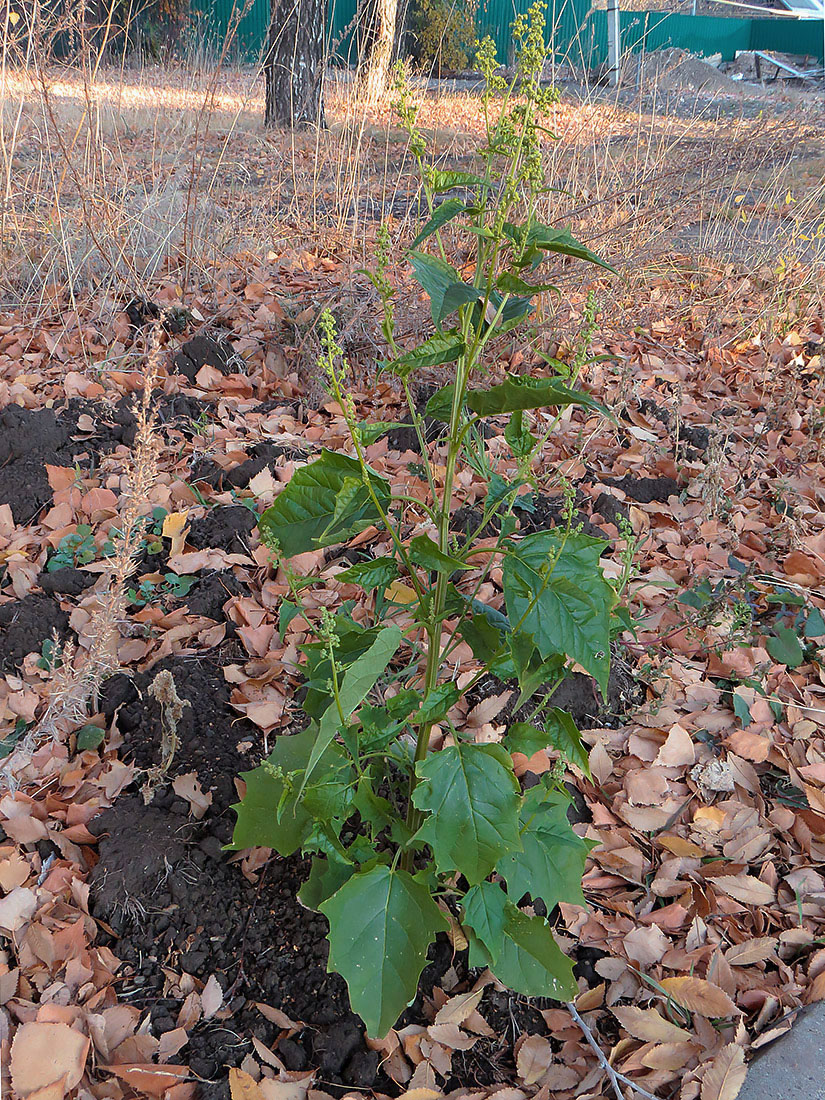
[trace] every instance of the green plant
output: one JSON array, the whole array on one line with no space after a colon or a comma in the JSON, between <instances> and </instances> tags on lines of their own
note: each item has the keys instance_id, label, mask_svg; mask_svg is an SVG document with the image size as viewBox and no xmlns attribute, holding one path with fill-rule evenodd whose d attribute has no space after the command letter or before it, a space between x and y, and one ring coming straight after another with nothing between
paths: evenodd
<instances>
[{"instance_id":1,"label":"green plant","mask_svg":"<svg viewBox=\"0 0 825 1100\"><path fill-rule=\"evenodd\" d=\"M181 598L186 596L197 579L196 575L180 575L170 572L166 572L161 581L146 579L142 580L137 588L131 586L126 593L129 604L134 606L141 607L166 597Z\"/></svg>"},{"instance_id":2,"label":"green plant","mask_svg":"<svg viewBox=\"0 0 825 1100\"><path fill-rule=\"evenodd\" d=\"M415 18L417 29L417 46L418 60L423 66L456 71L467 70L477 47L476 24L477 0L417 0Z\"/></svg>"},{"instance_id":3,"label":"green plant","mask_svg":"<svg viewBox=\"0 0 825 1100\"><path fill-rule=\"evenodd\" d=\"M63 537L54 552L49 559L46 567L48 572L54 572L63 568L87 564L95 560L97 556L97 551L91 527L85 524L79 524L74 532Z\"/></svg>"},{"instance_id":4,"label":"green plant","mask_svg":"<svg viewBox=\"0 0 825 1100\"><path fill-rule=\"evenodd\" d=\"M470 964L489 966L500 981L521 993L569 999L576 991L570 960L559 949L546 919L518 908L526 893L549 914L560 900L583 903L581 877L589 845L568 824L562 761L524 794L514 774L512 754L552 747L587 774L589 760L570 715L549 705L510 727L503 743L476 744L459 728L455 705L489 674L519 683L518 709L534 696L550 696L575 661L605 690L609 674L611 624L618 597L598 566L606 544L573 527L573 490L563 482L564 524L518 538L513 506L530 483L548 433L536 438L530 430L530 410L575 405L602 412L591 396L556 377L511 376L485 389L475 386L492 341L525 321L543 284L529 280L552 252L603 263L566 230L541 225L534 214L542 186L539 117L548 100L538 80L544 56L542 4L514 23L518 62L514 83L501 88L490 41L479 48L486 79L487 138L479 174L431 169L407 89L399 85L396 107L422 171L431 216L408 251L413 277L429 296L435 333L412 350L397 346L391 286L388 277L389 235L382 233L375 269L368 273L383 302L383 331L392 354L384 366L401 380L421 447L424 499L399 493L367 463L366 448L391 425L361 423L345 384L346 371L331 315L322 315L323 369L350 428L353 455L323 450L317 460L299 468L258 523L262 540L283 561L311 549L343 543L372 524L388 534L392 553L356 562L335 579L364 593L314 620L315 639L304 646L307 729L278 739L266 762L244 776L247 790L237 810L233 847L267 846L286 856L299 849L312 856L311 871L298 896L329 919L330 967L346 977L353 1006L372 1035L384 1035L414 996L429 944L458 919L470 944ZM436 462L410 387L417 371L454 363L454 380L431 396L425 413L446 425ZM487 482L477 527L461 537L450 528L465 470ZM506 414L512 476L503 476L487 448L483 420ZM448 262L442 231L462 226L475 252L474 272L466 279ZM456 677L454 654L461 643L471 648L479 667L468 683ZM289 575L292 599L282 606L281 629L298 610L301 589L318 581ZM505 607L492 607L479 596L494 567L500 571ZM494 122L488 111L491 95L503 91L503 109ZM435 197L458 186L473 192L470 199ZM437 733L446 740L438 752L429 749ZM418 250L433 239L435 255Z\"/></svg>"}]
</instances>

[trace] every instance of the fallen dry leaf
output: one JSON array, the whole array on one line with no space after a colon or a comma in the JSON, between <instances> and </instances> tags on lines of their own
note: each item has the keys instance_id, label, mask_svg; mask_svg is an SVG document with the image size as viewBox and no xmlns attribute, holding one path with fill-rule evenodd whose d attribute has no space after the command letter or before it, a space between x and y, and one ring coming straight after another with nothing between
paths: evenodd
<instances>
[{"instance_id":1,"label":"fallen dry leaf","mask_svg":"<svg viewBox=\"0 0 825 1100\"><path fill-rule=\"evenodd\" d=\"M678 976L664 979L660 983L665 993L680 1005L688 1010L709 1018L720 1018L729 1016L737 1012L736 1006L727 993L711 982L690 976Z\"/></svg>"},{"instance_id":2,"label":"fallen dry leaf","mask_svg":"<svg viewBox=\"0 0 825 1100\"><path fill-rule=\"evenodd\" d=\"M223 1003L223 991L216 977L213 973L208 979L201 993L201 1003L203 1011L203 1018L208 1019L215 1015Z\"/></svg>"},{"instance_id":3,"label":"fallen dry leaf","mask_svg":"<svg viewBox=\"0 0 825 1100\"><path fill-rule=\"evenodd\" d=\"M641 1040L653 1043L686 1041L691 1038L690 1032L665 1019L654 1009L646 1009L633 1005L612 1007L611 1011L628 1033Z\"/></svg>"},{"instance_id":4,"label":"fallen dry leaf","mask_svg":"<svg viewBox=\"0 0 825 1100\"><path fill-rule=\"evenodd\" d=\"M263 1094L257 1083L251 1075L243 1070L230 1066L229 1073L229 1083L231 1100L264 1100Z\"/></svg>"},{"instance_id":5,"label":"fallen dry leaf","mask_svg":"<svg viewBox=\"0 0 825 1100\"><path fill-rule=\"evenodd\" d=\"M745 1080L747 1071L742 1047L734 1043L722 1048L706 1071L702 1080L701 1100L735 1100L738 1095Z\"/></svg>"},{"instance_id":6,"label":"fallen dry leaf","mask_svg":"<svg viewBox=\"0 0 825 1100\"><path fill-rule=\"evenodd\" d=\"M63 1023L34 1021L21 1024L16 1033L11 1046L10 1063L12 1085L21 1098L26 1098L37 1090L51 1085L60 1080L66 1091L74 1088L82 1077L90 1044L89 1037Z\"/></svg>"},{"instance_id":7,"label":"fallen dry leaf","mask_svg":"<svg viewBox=\"0 0 825 1100\"><path fill-rule=\"evenodd\" d=\"M534 1085L542 1078L554 1060L553 1048L548 1040L536 1035L528 1035L520 1045L517 1060L517 1073L525 1085Z\"/></svg>"},{"instance_id":8,"label":"fallen dry leaf","mask_svg":"<svg viewBox=\"0 0 825 1100\"><path fill-rule=\"evenodd\" d=\"M435 1025L448 1024L462 1024L476 1009L484 993L484 986L473 991L455 996L446 1001L436 1015L434 1021Z\"/></svg>"}]
</instances>

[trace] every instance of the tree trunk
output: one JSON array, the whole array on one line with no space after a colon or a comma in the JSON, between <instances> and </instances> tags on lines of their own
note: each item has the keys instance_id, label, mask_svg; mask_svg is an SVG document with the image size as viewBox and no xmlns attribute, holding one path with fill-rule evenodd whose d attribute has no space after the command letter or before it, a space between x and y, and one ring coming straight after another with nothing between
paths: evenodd
<instances>
[{"instance_id":1,"label":"tree trunk","mask_svg":"<svg viewBox=\"0 0 825 1100\"><path fill-rule=\"evenodd\" d=\"M266 86L265 125L299 129L324 124L323 90L326 59L326 0L270 0L270 22L269 45L265 68Z\"/></svg>"},{"instance_id":2,"label":"tree trunk","mask_svg":"<svg viewBox=\"0 0 825 1100\"><path fill-rule=\"evenodd\" d=\"M397 0L397 8L395 34L395 39L392 58L393 63L399 60L403 60L409 57L411 52L413 28L411 24L411 0Z\"/></svg>"},{"instance_id":3,"label":"tree trunk","mask_svg":"<svg viewBox=\"0 0 825 1100\"><path fill-rule=\"evenodd\" d=\"M396 34L396 27L398 0L369 0L366 13L362 53L362 61L359 67L358 77L362 93L367 102L376 102L385 95L389 86L389 77Z\"/></svg>"}]
</instances>

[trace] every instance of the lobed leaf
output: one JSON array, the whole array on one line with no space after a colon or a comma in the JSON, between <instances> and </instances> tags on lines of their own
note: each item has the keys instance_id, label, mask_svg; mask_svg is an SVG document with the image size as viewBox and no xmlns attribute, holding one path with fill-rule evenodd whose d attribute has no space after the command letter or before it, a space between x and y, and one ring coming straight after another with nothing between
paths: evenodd
<instances>
[{"instance_id":1,"label":"lobed leaf","mask_svg":"<svg viewBox=\"0 0 825 1100\"><path fill-rule=\"evenodd\" d=\"M370 1037L379 1038L386 1034L415 995L420 975L426 962L427 951L437 932L447 930L449 925L431 897L429 890L405 871L380 865L357 873L319 907L330 923L328 971L338 971L346 980L353 1009L362 1016Z\"/></svg>"},{"instance_id":2,"label":"lobed leaf","mask_svg":"<svg viewBox=\"0 0 825 1100\"><path fill-rule=\"evenodd\" d=\"M601 540L579 533L556 530L535 533L522 539L504 559L502 571L506 607L511 624L520 624L519 632L530 637L534 646L545 659L560 654L572 658L594 677L605 695L610 663L610 610L615 600L615 593L601 572L599 558L606 544Z\"/></svg>"},{"instance_id":3,"label":"lobed leaf","mask_svg":"<svg viewBox=\"0 0 825 1100\"><path fill-rule=\"evenodd\" d=\"M472 886L485 879L504 855L521 848L518 814L521 801L519 784L514 774L511 757L502 746L494 744L479 745L460 742L427 757L415 767L419 780L413 795L414 805L428 815L417 835L431 846L439 873L459 870Z\"/></svg>"},{"instance_id":4,"label":"lobed leaf","mask_svg":"<svg viewBox=\"0 0 825 1100\"><path fill-rule=\"evenodd\" d=\"M520 816L522 849L505 855L499 862L497 869L506 881L511 898L516 901L526 894L544 901L548 912L561 901L586 905L581 885L585 862L591 845L574 832L566 816L571 799L557 791L545 791L540 785L527 792Z\"/></svg>"}]
</instances>

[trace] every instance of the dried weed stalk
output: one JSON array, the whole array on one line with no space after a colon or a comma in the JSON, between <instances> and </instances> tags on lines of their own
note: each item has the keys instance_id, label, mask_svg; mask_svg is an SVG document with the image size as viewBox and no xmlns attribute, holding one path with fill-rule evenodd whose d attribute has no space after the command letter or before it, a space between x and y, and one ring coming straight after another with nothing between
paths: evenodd
<instances>
[{"instance_id":1,"label":"dried weed stalk","mask_svg":"<svg viewBox=\"0 0 825 1100\"><path fill-rule=\"evenodd\" d=\"M63 648L60 668L56 669L46 710L38 724L21 745L25 752L47 739L57 740L86 719L90 702L96 704L101 683L119 669L117 646L118 628L126 613L128 580L134 572L142 548L145 517L150 505L150 492L157 479L159 443L155 433L156 421L152 403L152 392L157 380L161 356L160 331L157 327L152 334L141 397L136 406L137 431L126 474L127 482L121 519L120 537L116 539L116 551L110 559L109 587L92 616L88 629L92 640L89 650L83 654L70 642Z\"/></svg>"},{"instance_id":2,"label":"dried weed stalk","mask_svg":"<svg viewBox=\"0 0 825 1100\"><path fill-rule=\"evenodd\" d=\"M178 744L178 727L184 708L191 705L188 700L182 700L178 695L172 674L166 669L157 673L149 687L149 694L158 702L161 713L161 758L159 764L148 770L145 783L142 789L144 804L148 805L152 800L157 789L163 782L171 766Z\"/></svg>"}]
</instances>

